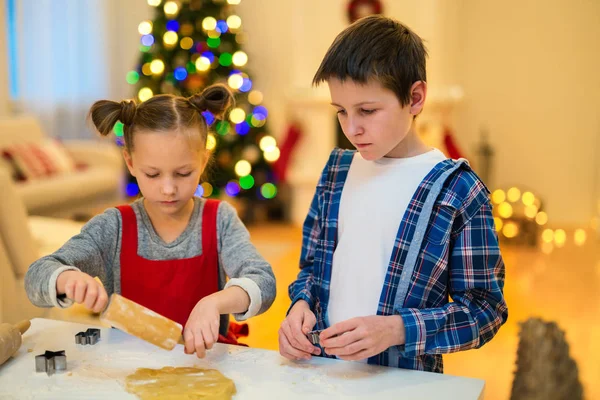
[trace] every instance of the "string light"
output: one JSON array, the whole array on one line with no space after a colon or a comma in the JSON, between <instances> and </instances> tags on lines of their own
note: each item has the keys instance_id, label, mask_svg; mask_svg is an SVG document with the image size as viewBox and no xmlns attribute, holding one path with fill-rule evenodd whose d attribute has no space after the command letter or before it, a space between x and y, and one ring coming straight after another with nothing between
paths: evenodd
<instances>
[{"instance_id":1,"label":"string light","mask_svg":"<svg viewBox=\"0 0 600 400\"><path fill-rule=\"evenodd\" d=\"M126 192L127 196L131 197L135 197L136 196L140 193L139 188L137 184L132 182L133 183L128 183L126 187Z\"/></svg>"},{"instance_id":2,"label":"string light","mask_svg":"<svg viewBox=\"0 0 600 400\"><path fill-rule=\"evenodd\" d=\"M525 206L530 206L534 205L535 200L535 196L531 192L527 191L528 192L524 192L522 196L522 201Z\"/></svg>"},{"instance_id":3,"label":"string light","mask_svg":"<svg viewBox=\"0 0 600 400\"><path fill-rule=\"evenodd\" d=\"M562 229L557 229L554 233L554 242L557 247L561 247L565 244L566 240L566 232Z\"/></svg>"},{"instance_id":4,"label":"string light","mask_svg":"<svg viewBox=\"0 0 600 400\"><path fill-rule=\"evenodd\" d=\"M278 160L280 156L280 149L276 147L275 147L268 150L270 151L265 151L264 156L265 160L269 162L274 162Z\"/></svg>"},{"instance_id":5,"label":"string light","mask_svg":"<svg viewBox=\"0 0 600 400\"><path fill-rule=\"evenodd\" d=\"M498 231L499 233L502 229L503 225L503 221L502 219L498 217L494 217L494 221L497 233Z\"/></svg>"},{"instance_id":6,"label":"string light","mask_svg":"<svg viewBox=\"0 0 600 400\"><path fill-rule=\"evenodd\" d=\"M235 196L239 194L241 190L241 188L238 182L234 181L231 181L226 184L225 188L225 192L230 196Z\"/></svg>"},{"instance_id":7,"label":"string light","mask_svg":"<svg viewBox=\"0 0 600 400\"><path fill-rule=\"evenodd\" d=\"M127 83L132 84L132 85L137 83L139 80L139 73L136 71L129 71L126 76L126 79Z\"/></svg>"},{"instance_id":8,"label":"string light","mask_svg":"<svg viewBox=\"0 0 600 400\"><path fill-rule=\"evenodd\" d=\"M233 89L238 89L242 86L243 82L243 77L239 74L232 74L228 79L228 85Z\"/></svg>"},{"instance_id":9,"label":"string light","mask_svg":"<svg viewBox=\"0 0 600 400\"><path fill-rule=\"evenodd\" d=\"M272 150L272 149L276 147L276 139L271 136L267 135L260 139L259 145L260 149L264 152L268 152Z\"/></svg>"},{"instance_id":10,"label":"string light","mask_svg":"<svg viewBox=\"0 0 600 400\"><path fill-rule=\"evenodd\" d=\"M153 60L150 64L150 69L153 75L159 75L163 73L164 71L164 66L165 68L163 61L159 59L155 59L157 60Z\"/></svg>"},{"instance_id":11,"label":"string light","mask_svg":"<svg viewBox=\"0 0 600 400\"><path fill-rule=\"evenodd\" d=\"M248 92L252 87L252 81L248 78L243 78L243 83L241 87L238 89L242 92Z\"/></svg>"},{"instance_id":12,"label":"string light","mask_svg":"<svg viewBox=\"0 0 600 400\"><path fill-rule=\"evenodd\" d=\"M141 39L141 43L146 47L149 47L153 45L155 40L153 35L149 34L147 35L143 35Z\"/></svg>"},{"instance_id":13,"label":"string light","mask_svg":"<svg viewBox=\"0 0 600 400\"><path fill-rule=\"evenodd\" d=\"M235 15L230 15L227 19L226 21L229 28L234 30L240 28L242 24L241 18L239 16Z\"/></svg>"},{"instance_id":14,"label":"string light","mask_svg":"<svg viewBox=\"0 0 600 400\"><path fill-rule=\"evenodd\" d=\"M148 21L142 21L138 26L138 31L140 34L141 35L147 35L151 33L153 28L152 22Z\"/></svg>"},{"instance_id":15,"label":"string light","mask_svg":"<svg viewBox=\"0 0 600 400\"><path fill-rule=\"evenodd\" d=\"M585 244L587 237L585 230L581 229L577 229L574 234L574 241L577 246L581 246Z\"/></svg>"},{"instance_id":16,"label":"string light","mask_svg":"<svg viewBox=\"0 0 600 400\"><path fill-rule=\"evenodd\" d=\"M513 213L513 209L511 205L506 202L502 202L498 207L498 213L501 217L506 219L511 217Z\"/></svg>"},{"instance_id":17,"label":"string light","mask_svg":"<svg viewBox=\"0 0 600 400\"><path fill-rule=\"evenodd\" d=\"M508 238L513 238L517 236L519 232L519 230L518 225L511 221L512 222L507 222L504 226L502 230L502 233Z\"/></svg>"},{"instance_id":18,"label":"string light","mask_svg":"<svg viewBox=\"0 0 600 400\"><path fill-rule=\"evenodd\" d=\"M124 134L124 125L122 122L119 121L114 125L113 129L115 136L120 137L122 137Z\"/></svg>"},{"instance_id":19,"label":"string light","mask_svg":"<svg viewBox=\"0 0 600 400\"><path fill-rule=\"evenodd\" d=\"M195 65L197 70L202 72L206 71L210 69L211 64L210 60L206 57L202 56L197 59Z\"/></svg>"},{"instance_id":20,"label":"string light","mask_svg":"<svg viewBox=\"0 0 600 400\"><path fill-rule=\"evenodd\" d=\"M206 42L209 48L218 48L221 42L220 38L216 37L218 38L208 38ZM228 66L224 64L223 64L221 65Z\"/></svg>"},{"instance_id":21,"label":"string light","mask_svg":"<svg viewBox=\"0 0 600 400\"><path fill-rule=\"evenodd\" d=\"M144 63L142 67L142 73L147 76L148 76L152 75L151 64L152 63Z\"/></svg>"},{"instance_id":22,"label":"string light","mask_svg":"<svg viewBox=\"0 0 600 400\"><path fill-rule=\"evenodd\" d=\"M548 217L546 213L542 211L541 211L536 215L535 219L536 223L541 226L545 225L548 221Z\"/></svg>"},{"instance_id":23,"label":"string light","mask_svg":"<svg viewBox=\"0 0 600 400\"><path fill-rule=\"evenodd\" d=\"M211 151L215 149L217 142L216 137L212 134L208 134L207 139L206 148Z\"/></svg>"},{"instance_id":24,"label":"string light","mask_svg":"<svg viewBox=\"0 0 600 400\"><path fill-rule=\"evenodd\" d=\"M144 87L140 89L138 93L138 97L141 102L143 102L153 97L153 92L150 88L146 87Z\"/></svg>"},{"instance_id":25,"label":"string light","mask_svg":"<svg viewBox=\"0 0 600 400\"><path fill-rule=\"evenodd\" d=\"M188 50L193 47L194 43L192 38L188 37L185 37L181 39L180 43L180 47L185 50Z\"/></svg>"},{"instance_id":26,"label":"string light","mask_svg":"<svg viewBox=\"0 0 600 400\"><path fill-rule=\"evenodd\" d=\"M231 5L239 5L241 0L227 0L227 3Z\"/></svg>"},{"instance_id":27,"label":"string light","mask_svg":"<svg viewBox=\"0 0 600 400\"><path fill-rule=\"evenodd\" d=\"M214 31L217 25L217 21L215 18L211 17L207 17L203 20L202 24L202 28L207 31Z\"/></svg>"},{"instance_id":28,"label":"string light","mask_svg":"<svg viewBox=\"0 0 600 400\"><path fill-rule=\"evenodd\" d=\"M260 91L256 90L252 90L248 95L248 101L253 105L258 105L262 103L263 99L263 95Z\"/></svg>"},{"instance_id":29,"label":"string light","mask_svg":"<svg viewBox=\"0 0 600 400\"><path fill-rule=\"evenodd\" d=\"M179 11L179 7L177 3L173 1L167 1L164 6L164 11L167 16L172 17L176 16Z\"/></svg>"},{"instance_id":30,"label":"string light","mask_svg":"<svg viewBox=\"0 0 600 400\"><path fill-rule=\"evenodd\" d=\"M554 238L554 231L551 229L545 229L542 233L542 240L547 243L549 243L553 242Z\"/></svg>"},{"instance_id":31,"label":"string light","mask_svg":"<svg viewBox=\"0 0 600 400\"><path fill-rule=\"evenodd\" d=\"M225 20L219 20L215 29L218 32L222 34L227 32L229 28Z\"/></svg>"},{"instance_id":32,"label":"string light","mask_svg":"<svg viewBox=\"0 0 600 400\"><path fill-rule=\"evenodd\" d=\"M211 184L207 182L203 182L201 185L203 189L203 197L209 197L212 195L213 191L214 190L212 185Z\"/></svg>"},{"instance_id":33,"label":"string light","mask_svg":"<svg viewBox=\"0 0 600 400\"><path fill-rule=\"evenodd\" d=\"M159 6L161 2L161 0L147 0L148 4L149 5L155 7Z\"/></svg>"},{"instance_id":34,"label":"string light","mask_svg":"<svg viewBox=\"0 0 600 400\"><path fill-rule=\"evenodd\" d=\"M241 187L246 190L250 189L254 186L255 182L254 178L252 175L248 175L240 178L239 182Z\"/></svg>"},{"instance_id":35,"label":"string light","mask_svg":"<svg viewBox=\"0 0 600 400\"><path fill-rule=\"evenodd\" d=\"M250 174L252 170L252 166L251 165L248 161L244 160L239 160L236 164L234 169L236 174L241 177L246 176Z\"/></svg>"},{"instance_id":36,"label":"string light","mask_svg":"<svg viewBox=\"0 0 600 400\"><path fill-rule=\"evenodd\" d=\"M178 40L178 36L176 32L171 31L167 31L164 35L163 37L163 41L165 45L170 47L174 46L177 42Z\"/></svg>"},{"instance_id":37,"label":"string light","mask_svg":"<svg viewBox=\"0 0 600 400\"><path fill-rule=\"evenodd\" d=\"M225 67L227 67L231 65L232 61L232 56L230 53L224 52L226 53L222 53L219 57L219 64Z\"/></svg>"},{"instance_id":38,"label":"string light","mask_svg":"<svg viewBox=\"0 0 600 400\"><path fill-rule=\"evenodd\" d=\"M238 124L244 121L246 116L245 111L240 108L235 108L230 112L229 117L230 121L234 123Z\"/></svg>"},{"instance_id":39,"label":"string light","mask_svg":"<svg viewBox=\"0 0 600 400\"><path fill-rule=\"evenodd\" d=\"M507 192L507 198L510 202L514 202L513 203L518 201L521 195L521 194L520 190L516 187L511 187Z\"/></svg>"},{"instance_id":40,"label":"string light","mask_svg":"<svg viewBox=\"0 0 600 400\"><path fill-rule=\"evenodd\" d=\"M271 183L266 183L261 186L260 191L263 197L267 199L270 199L275 197L277 193L277 189L275 185Z\"/></svg>"},{"instance_id":41,"label":"string light","mask_svg":"<svg viewBox=\"0 0 600 400\"><path fill-rule=\"evenodd\" d=\"M246 65L248 61L248 57L246 53L242 51L238 51L233 54L233 64L240 67Z\"/></svg>"},{"instance_id":42,"label":"string light","mask_svg":"<svg viewBox=\"0 0 600 400\"><path fill-rule=\"evenodd\" d=\"M244 32L240 32L236 34L235 39L236 43L242 45L246 43L248 39L248 35Z\"/></svg>"},{"instance_id":43,"label":"string light","mask_svg":"<svg viewBox=\"0 0 600 400\"><path fill-rule=\"evenodd\" d=\"M538 212L538 208L534 205L532 204L525 207L524 212L525 216L531 219L533 219L537 216Z\"/></svg>"}]
</instances>

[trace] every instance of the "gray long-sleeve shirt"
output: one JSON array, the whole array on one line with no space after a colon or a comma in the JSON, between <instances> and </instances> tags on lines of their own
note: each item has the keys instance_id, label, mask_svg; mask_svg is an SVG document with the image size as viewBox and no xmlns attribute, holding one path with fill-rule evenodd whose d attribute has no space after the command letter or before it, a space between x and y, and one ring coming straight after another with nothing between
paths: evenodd
<instances>
[{"instance_id":1,"label":"gray long-sleeve shirt","mask_svg":"<svg viewBox=\"0 0 600 400\"><path fill-rule=\"evenodd\" d=\"M120 259L122 236L122 220L120 212L115 208L109 208L105 212L94 217L82 228L81 233L73 237L54 253L38 260L31 265L25 277L25 288L30 301L35 305L41 307L69 307L73 301L58 298L56 290L57 275L67 270L79 270L93 276L98 276L106 289L109 296L113 293L121 294ZM273 302L276 294L275 278L270 266L258 252L250 240L250 235L232 206L225 202L220 202L217 215L217 242L219 258L219 290L232 286L239 286L247 292L250 298L250 305L246 313L235 314L236 320L244 320L267 310ZM206 200L195 197L193 213L187 227L177 239L170 243L165 243L155 231L144 207L142 199L135 201L132 205L137 220L138 242L138 255L151 260L163 260L189 258L202 254L202 212Z\"/></svg>"}]
</instances>

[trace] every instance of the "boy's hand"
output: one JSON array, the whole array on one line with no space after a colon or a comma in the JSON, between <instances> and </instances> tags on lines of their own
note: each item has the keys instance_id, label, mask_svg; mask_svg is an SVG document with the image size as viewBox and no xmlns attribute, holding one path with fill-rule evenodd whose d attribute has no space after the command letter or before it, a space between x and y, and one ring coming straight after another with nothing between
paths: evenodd
<instances>
[{"instance_id":1,"label":"boy's hand","mask_svg":"<svg viewBox=\"0 0 600 400\"><path fill-rule=\"evenodd\" d=\"M105 289L102 284L87 274L79 271L73 271L71 270L60 273L57 279L56 285L57 295L65 294L67 298L85 306L88 309L96 313L103 311L108 303L108 297Z\"/></svg>"},{"instance_id":2,"label":"boy's hand","mask_svg":"<svg viewBox=\"0 0 600 400\"><path fill-rule=\"evenodd\" d=\"M303 300L299 300L294 305L281 325L279 332L279 349L281 355L291 360L299 360L303 359L307 360L311 358L311 354L319 355L321 351L318 347L313 346L306 336L307 333L312 330L316 323L316 319L307 302Z\"/></svg>"},{"instance_id":3,"label":"boy's hand","mask_svg":"<svg viewBox=\"0 0 600 400\"><path fill-rule=\"evenodd\" d=\"M218 340L219 335L220 317L220 312L214 298L206 297L198 302L192 311L184 329L183 335L186 355L195 353L199 359L205 357L207 349L211 349Z\"/></svg>"},{"instance_id":4,"label":"boy's hand","mask_svg":"<svg viewBox=\"0 0 600 400\"><path fill-rule=\"evenodd\" d=\"M378 354L392 346L404 344L405 340L405 330L402 318L398 315L391 316L370 316L353 318L336 324L324 330L320 335L320 342L327 354L337 356L341 359L346 360L353 361L365 359Z\"/></svg>"}]
</instances>

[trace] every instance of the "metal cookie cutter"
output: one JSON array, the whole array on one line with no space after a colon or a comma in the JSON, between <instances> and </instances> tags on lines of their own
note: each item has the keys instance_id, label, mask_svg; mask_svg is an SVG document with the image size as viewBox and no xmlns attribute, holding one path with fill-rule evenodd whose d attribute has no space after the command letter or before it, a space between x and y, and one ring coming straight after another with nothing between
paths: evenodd
<instances>
[{"instance_id":1,"label":"metal cookie cutter","mask_svg":"<svg viewBox=\"0 0 600 400\"><path fill-rule=\"evenodd\" d=\"M313 345L318 346L320 345L320 341L319 336L322 331L323 330L315 330L308 332L306 335L308 339Z\"/></svg>"},{"instance_id":2,"label":"metal cookie cutter","mask_svg":"<svg viewBox=\"0 0 600 400\"><path fill-rule=\"evenodd\" d=\"M100 339L100 329L93 328L89 328L86 332L80 332L75 335L75 340L76 344L87 345L95 345Z\"/></svg>"},{"instance_id":3,"label":"metal cookie cutter","mask_svg":"<svg viewBox=\"0 0 600 400\"><path fill-rule=\"evenodd\" d=\"M43 354L36 356L35 359L36 372L45 372L49 375L53 375L55 371L62 371L66 370L67 366L67 362L65 353L64 349L60 351L47 351Z\"/></svg>"}]
</instances>

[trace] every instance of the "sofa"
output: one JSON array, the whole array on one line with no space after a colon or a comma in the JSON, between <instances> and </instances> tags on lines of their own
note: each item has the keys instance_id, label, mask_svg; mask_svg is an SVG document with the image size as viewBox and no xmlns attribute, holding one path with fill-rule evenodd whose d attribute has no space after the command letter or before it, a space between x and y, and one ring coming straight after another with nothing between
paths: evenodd
<instances>
[{"instance_id":1,"label":"sofa","mask_svg":"<svg viewBox=\"0 0 600 400\"><path fill-rule=\"evenodd\" d=\"M29 216L15 184L6 170L0 170L0 186L2 190L0 205L0 322L16 323L21 320L37 317L49 317L52 310L34 307L29 301L24 291L24 277L31 263L42 256L52 253L71 237L80 232L82 224L73 220L38 216Z\"/></svg>"},{"instance_id":2,"label":"sofa","mask_svg":"<svg viewBox=\"0 0 600 400\"><path fill-rule=\"evenodd\" d=\"M109 140L103 141L94 138L90 132L90 140L67 140L60 142L48 137L36 119L30 116L19 116L21 117L0 118L0 170L4 170L15 180L15 190L22 200L29 215L38 215L60 217L72 217L78 214L93 214L99 207L119 202L123 197L123 184L125 177L124 163L118 147ZM63 149L63 158L72 163L74 168L55 168L54 173L41 174L33 178L18 177L14 165L11 161L9 150L19 147L27 150L31 147L33 152L39 147L49 143L53 144L53 148L57 151ZM25 152L23 156L30 158L31 154Z\"/></svg>"}]
</instances>

